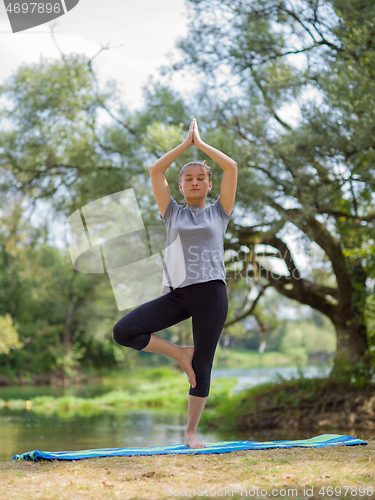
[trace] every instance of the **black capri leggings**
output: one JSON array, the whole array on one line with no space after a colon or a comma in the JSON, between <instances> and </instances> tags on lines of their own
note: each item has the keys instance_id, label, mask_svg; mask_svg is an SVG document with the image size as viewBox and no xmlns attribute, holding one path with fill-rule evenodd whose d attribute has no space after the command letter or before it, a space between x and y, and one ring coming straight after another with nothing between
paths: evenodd
<instances>
[{"instance_id":1,"label":"black capri leggings","mask_svg":"<svg viewBox=\"0 0 375 500\"><path fill-rule=\"evenodd\" d=\"M189 390L190 395L201 397L207 397L209 392L212 366L215 352L228 312L228 303L226 285L222 280L214 280L174 289L170 292L140 306L125 315L114 327L113 332L115 341L120 345L138 350L144 349L148 344L152 333L159 331L192 317L193 338L195 349L192 364L196 377L196 387Z\"/></svg>"}]
</instances>

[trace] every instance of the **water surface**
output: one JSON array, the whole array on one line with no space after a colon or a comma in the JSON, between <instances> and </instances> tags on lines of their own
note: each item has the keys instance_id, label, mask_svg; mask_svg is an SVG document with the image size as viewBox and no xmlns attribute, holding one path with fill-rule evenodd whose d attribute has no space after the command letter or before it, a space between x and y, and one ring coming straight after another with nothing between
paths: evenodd
<instances>
[{"instance_id":1,"label":"water surface","mask_svg":"<svg viewBox=\"0 0 375 500\"><path fill-rule=\"evenodd\" d=\"M14 455L28 452L36 449L44 451L62 451L103 448L140 447L158 446L183 443L186 420L186 411L156 410L121 410L82 412L50 413L40 414L31 410L12 410L5 408L0 411L0 461L10 460ZM58 397L65 396L93 397L113 390L112 386L98 384L92 385L61 387L20 387L0 388L0 398L5 400L18 399L27 399L37 396L45 395ZM204 442L235 440L266 441L275 440L305 439L318 434L333 433L329 430L323 428L318 432L310 433L305 430L228 432L224 433L215 431L199 432L198 437ZM266 369L258 368L246 370L213 370L213 378L237 377L237 384L235 391L277 378L277 373L286 378L298 376L298 370L291 368ZM343 429L335 432L367 439L374 437L374 431L363 431L352 429ZM309 367L304 370L304 376L323 376L327 373L313 367ZM116 383L116 389L126 388Z\"/></svg>"}]
</instances>

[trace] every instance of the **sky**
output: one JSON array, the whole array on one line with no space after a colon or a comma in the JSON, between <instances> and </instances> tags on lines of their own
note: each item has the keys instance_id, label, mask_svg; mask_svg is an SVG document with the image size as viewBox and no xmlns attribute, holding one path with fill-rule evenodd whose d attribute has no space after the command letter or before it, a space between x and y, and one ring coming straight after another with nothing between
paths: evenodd
<instances>
[{"instance_id":1,"label":"sky","mask_svg":"<svg viewBox=\"0 0 375 500\"><path fill-rule=\"evenodd\" d=\"M123 100L131 110L142 106L142 87L146 85L151 74L157 80L166 82L166 78L161 77L159 71L160 66L169 64L169 55L174 55L174 61L180 57L175 45L177 40L186 36L188 32L188 10L185 0L138 0L134 1L124 0L80 0L77 6L64 15L49 23L18 33L13 33L5 9L4 2L0 0L0 84L17 70L20 65L39 62L41 57L55 59L61 57L58 49L51 38L50 28L55 22L54 31L57 44L66 55L75 52L92 57L103 47L108 46L113 48L102 52L95 60L94 68L101 82L116 80ZM173 88L192 93L197 86L196 79L192 73L189 77L174 76L170 84Z\"/></svg>"}]
</instances>

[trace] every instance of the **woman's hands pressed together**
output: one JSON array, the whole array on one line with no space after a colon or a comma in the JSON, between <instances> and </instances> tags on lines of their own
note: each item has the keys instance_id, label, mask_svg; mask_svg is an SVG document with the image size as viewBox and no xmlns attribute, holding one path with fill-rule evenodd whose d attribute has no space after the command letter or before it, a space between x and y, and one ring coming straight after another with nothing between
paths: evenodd
<instances>
[{"instance_id":1,"label":"woman's hands pressed together","mask_svg":"<svg viewBox=\"0 0 375 500\"><path fill-rule=\"evenodd\" d=\"M215 163L217 163L224 172L221 183L220 192L220 202L227 214L231 214L234 206L237 183L237 163L231 158L224 153L206 143L201 139L196 119L194 118L191 122L187 139L184 141L183 146L187 148L193 145L209 156Z\"/></svg>"},{"instance_id":2,"label":"woman's hands pressed together","mask_svg":"<svg viewBox=\"0 0 375 500\"><path fill-rule=\"evenodd\" d=\"M184 144L188 147L193 146L194 144L194 133L195 119L193 119L190 125L187 137L184 142Z\"/></svg>"},{"instance_id":3,"label":"woman's hands pressed together","mask_svg":"<svg viewBox=\"0 0 375 500\"><path fill-rule=\"evenodd\" d=\"M193 122L194 122L193 137L193 141L195 146L199 147L203 142L201 139L199 132L198 125L196 119L194 119Z\"/></svg>"},{"instance_id":4,"label":"woman's hands pressed together","mask_svg":"<svg viewBox=\"0 0 375 500\"><path fill-rule=\"evenodd\" d=\"M195 118L193 118L190 125L187 137L184 142L184 144L188 147L195 145L199 148L202 143L203 145L203 142L200 136L197 122Z\"/></svg>"}]
</instances>

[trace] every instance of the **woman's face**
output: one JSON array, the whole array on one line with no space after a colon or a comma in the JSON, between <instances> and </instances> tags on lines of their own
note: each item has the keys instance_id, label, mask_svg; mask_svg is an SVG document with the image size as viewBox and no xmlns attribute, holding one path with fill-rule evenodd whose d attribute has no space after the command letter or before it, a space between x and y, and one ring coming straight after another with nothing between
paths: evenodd
<instances>
[{"instance_id":1,"label":"woman's face","mask_svg":"<svg viewBox=\"0 0 375 500\"><path fill-rule=\"evenodd\" d=\"M207 174L205 169L199 165L191 165L184 170L182 176L181 181L179 184L180 190L184 195L186 199L189 198L195 199L202 198L206 199L207 193L212 189L212 182L209 182L208 174Z\"/></svg>"}]
</instances>

